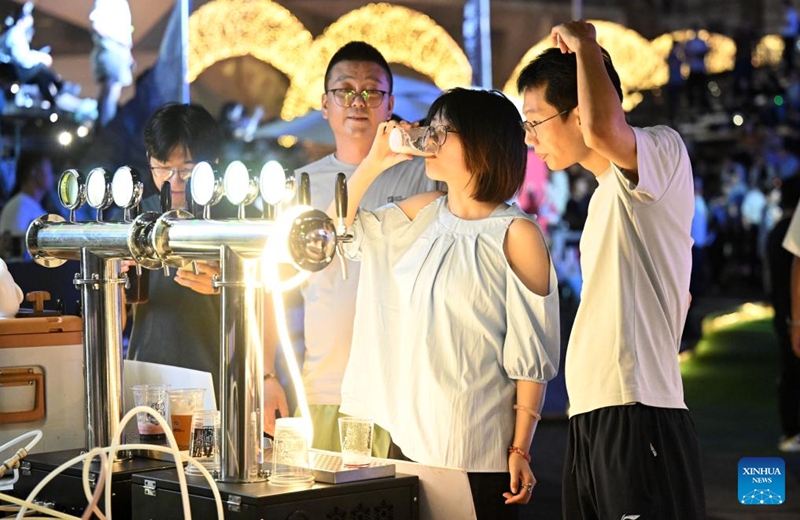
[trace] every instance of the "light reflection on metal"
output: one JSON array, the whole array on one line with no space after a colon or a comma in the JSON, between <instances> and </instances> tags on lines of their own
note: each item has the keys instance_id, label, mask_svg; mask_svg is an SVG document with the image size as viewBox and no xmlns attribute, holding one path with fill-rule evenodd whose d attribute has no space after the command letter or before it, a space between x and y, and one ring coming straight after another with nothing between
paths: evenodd
<instances>
[{"instance_id":1,"label":"light reflection on metal","mask_svg":"<svg viewBox=\"0 0 800 520\"><path fill-rule=\"evenodd\" d=\"M39 231L50 224L66 222L64 218L56 214L49 214L38 218L33 221L26 232L26 246L29 253L34 262L44 267L53 268L61 266L70 259L78 259L78 255L67 257L69 258L51 256L42 252L38 245L38 241Z\"/></svg>"},{"instance_id":2,"label":"light reflection on metal","mask_svg":"<svg viewBox=\"0 0 800 520\"><path fill-rule=\"evenodd\" d=\"M288 330L282 292L288 290L279 280L278 268L277 264L270 260L267 252L265 251L264 271L263 276L272 278L268 281L268 285L276 288L281 286L281 290L272 289L273 306L276 318L276 325L282 350L296 394L297 401L301 416L305 420L306 437L310 446L313 440L313 425L301 375L295 355ZM296 281L298 285L307 279L310 274L299 272L290 281Z\"/></svg>"}]
</instances>

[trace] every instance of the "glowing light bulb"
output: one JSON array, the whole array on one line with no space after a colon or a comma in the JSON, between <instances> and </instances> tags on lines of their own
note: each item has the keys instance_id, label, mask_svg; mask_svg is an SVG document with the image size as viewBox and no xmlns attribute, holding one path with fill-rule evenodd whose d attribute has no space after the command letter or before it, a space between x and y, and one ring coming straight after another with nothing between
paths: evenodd
<instances>
[{"instance_id":1,"label":"glowing light bulb","mask_svg":"<svg viewBox=\"0 0 800 520\"><path fill-rule=\"evenodd\" d=\"M250 179L247 167L240 161L233 161L227 168L225 172L223 182L226 196L231 203L237 206L246 203L250 190Z\"/></svg>"},{"instance_id":2,"label":"glowing light bulb","mask_svg":"<svg viewBox=\"0 0 800 520\"><path fill-rule=\"evenodd\" d=\"M73 137L71 133L66 131L64 131L58 134L58 142L63 146L67 146L71 144L73 140Z\"/></svg>"},{"instance_id":3,"label":"glowing light bulb","mask_svg":"<svg viewBox=\"0 0 800 520\"><path fill-rule=\"evenodd\" d=\"M286 179L284 170L280 163L274 160L271 160L264 164L261 170L259 183L261 195L265 203L275 205L284 200L286 188Z\"/></svg>"}]
</instances>

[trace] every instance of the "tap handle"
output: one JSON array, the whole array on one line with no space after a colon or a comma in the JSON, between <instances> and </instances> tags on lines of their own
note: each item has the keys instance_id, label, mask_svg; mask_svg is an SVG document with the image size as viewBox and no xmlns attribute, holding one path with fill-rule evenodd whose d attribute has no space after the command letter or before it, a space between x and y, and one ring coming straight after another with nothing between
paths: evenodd
<instances>
[{"instance_id":1,"label":"tap handle","mask_svg":"<svg viewBox=\"0 0 800 520\"><path fill-rule=\"evenodd\" d=\"M186 180L186 184L185 188L187 211L193 216L197 215L197 206L192 195L191 186L192 179L190 178Z\"/></svg>"},{"instance_id":2,"label":"tap handle","mask_svg":"<svg viewBox=\"0 0 800 520\"><path fill-rule=\"evenodd\" d=\"M348 195L346 178L345 174L341 172L337 174L335 190L335 205L337 221L337 234L342 235L346 234L346 226L345 222L348 210Z\"/></svg>"},{"instance_id":3,"label":"tap handle","mask_svg":"<svg viewBox=\"0 0 800 520\"><path fill-rule=\"evenodd\" d=\"M140 215L141 211L139 202L135 205L124 209L124 222L131 222Z\"/></svg>"},{"instance_id":4,"label":"tap handle","mask_svg":"<svg viewBox=\"0 0 800 520\"><path fill-rule=\"evenodd\" d=\"M171 187L170 183L166 180L162 185L160 195L160 208L162 213L165 213L171 210L172 206Z\"/></svg>"},{"instance_id":5,"label":"tap handle","mask_svg":"<svg viewBox=\"0 0 800 520\"><path fill-rule=\"evenodd\" d=\"M309 174L303 171L300 175L300 179L298 193L298 203L301 205L311 205L310 179Z\"/></svg>"},{"instance_id":6,"label":"tap handle","mask_svg":"<svg viewBox=\"0 0 800 520\"><path fill-rule=\"evenodd\" d=\"M344 254L343 247L343 242L339 241L336 246L336 253L339 258L342 271L342 276L345 281L349 278L347 259Z\"/></svg>"}]
</instances>

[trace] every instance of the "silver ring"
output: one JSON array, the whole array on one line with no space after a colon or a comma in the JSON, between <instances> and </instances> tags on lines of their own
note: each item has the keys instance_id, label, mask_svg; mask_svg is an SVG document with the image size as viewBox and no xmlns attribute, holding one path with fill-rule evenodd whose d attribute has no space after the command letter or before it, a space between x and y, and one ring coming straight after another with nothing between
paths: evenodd
<instances>
[{"instance_id":1,"label":"silver ring","mask_svg":"<svg viewBox=\"0 0 800 520\"><path fill-rule=\"evenodd\" d=\"M525 483L527 484L523 484L523 486L527 491L528 493L532 493L533 485L532 483Z\"/></svg>"}]
</instances>

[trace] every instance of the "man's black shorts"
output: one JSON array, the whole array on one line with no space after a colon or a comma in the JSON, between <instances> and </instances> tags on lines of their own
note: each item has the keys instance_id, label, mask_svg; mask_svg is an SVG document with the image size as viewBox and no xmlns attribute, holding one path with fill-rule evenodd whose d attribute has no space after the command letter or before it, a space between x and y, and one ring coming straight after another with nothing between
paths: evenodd
<instances>
[{"instance_id":1,"label":"man's black shorts","mask_svg":"<svg viewBox=\"0 0 800 520\"><path fill-rule=\"evenodd\" d=\"M704 494L698 440L694 426L687 410L657 408L637 404L602 408L570 418L567 451L564 469L562 497L564 520L699 520L705 518Z\"/></svg>"}]
</instances>

